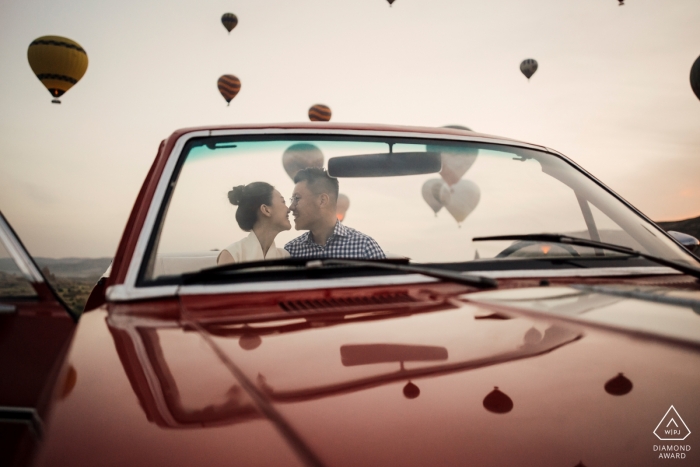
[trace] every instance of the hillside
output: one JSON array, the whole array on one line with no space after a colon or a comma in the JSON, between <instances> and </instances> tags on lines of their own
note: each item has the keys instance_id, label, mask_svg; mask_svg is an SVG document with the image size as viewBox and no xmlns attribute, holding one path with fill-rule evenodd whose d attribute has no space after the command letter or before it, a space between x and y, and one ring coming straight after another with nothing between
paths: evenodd
<instances>
[{"instance_id":1,"label":"hillside","mask_svg":"<svg viewBox=\"0 0 700 467\"><path fill-rule=\"evenodd\" d=\"M666 231L671 230L676 231L688 234L700 239L700 216L694 218L683 220L678 221L658 222L656 223Z\"/></svg>"}]
</instances>

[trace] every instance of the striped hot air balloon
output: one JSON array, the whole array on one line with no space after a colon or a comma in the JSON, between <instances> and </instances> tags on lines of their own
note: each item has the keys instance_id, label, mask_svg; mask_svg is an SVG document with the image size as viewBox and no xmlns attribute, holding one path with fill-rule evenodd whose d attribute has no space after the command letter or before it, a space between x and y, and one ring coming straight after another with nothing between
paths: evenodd
<instances>
[{"instance_id":1,"label":"striped hot air balloon","mask_svg":"<svg viewBox=\"0 0 700 467\"><path fill-rule=\"evenodd\" d=\"M218 80L217 84L220 92L226 101L229 106L231 101L237 95L240 90L241 86L241 82L236 76L232 75L222 75Z\"/></svg>"},{"instance_id":2,"label":"striped hot air balloon","mask_svg":"<svg viewBox=\"0 0 700 467\"><path fill-rule=\"evenodd\" d=\"M310 121L321 121L326 122L330 121L332 115L331 110L328 106L321 104L316 104L310 108L308 114Z\"/></svg>"},{"instance_id":3,"label":"striped hot air balloon","mask_svg":"<svg viewBox=\"0 0 700 467\"><path fill-rule=\"evenodd\" d=\"M221 21L223 25L227 30L230 33L237 26L238 22L238 20L235 14L231 13L226 13L221 17Z\"/></svg>"},{"instance_id":4,"label":"striped hot air balloon","mask_svg":"<svg viewBox=\"0 0 700 467\"><path fill-rule=\"evenodd\" d=\"M34 40L29 46L27 54L29 63L32 70L54 98L51 103L61 104L59 98L81 79L87 70L88 58L84 49L76 42L60 36L43 36Z\"/></svg>"}]
</instances>

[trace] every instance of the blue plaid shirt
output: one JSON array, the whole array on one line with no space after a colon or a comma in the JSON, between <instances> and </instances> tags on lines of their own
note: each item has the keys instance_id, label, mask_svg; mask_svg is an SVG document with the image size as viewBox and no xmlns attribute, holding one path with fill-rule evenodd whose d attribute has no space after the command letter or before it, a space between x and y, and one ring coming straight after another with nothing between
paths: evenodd
<instances>
[{"instance_id":1,"label":"blue plaid shirt","mask_svg":"<svg viewBox=\"0 0 700 467\"><path fill-rule=\"evenodd\" d=\"M330 258L363 259L384 259L386 255L374 239L356 230L343 225L339 220L335 226L333 233L328 239L324 247L314 242L310 231L303 234L287 243L284 247L292 257L307 258Z\"/></svg>"}]
</instances>

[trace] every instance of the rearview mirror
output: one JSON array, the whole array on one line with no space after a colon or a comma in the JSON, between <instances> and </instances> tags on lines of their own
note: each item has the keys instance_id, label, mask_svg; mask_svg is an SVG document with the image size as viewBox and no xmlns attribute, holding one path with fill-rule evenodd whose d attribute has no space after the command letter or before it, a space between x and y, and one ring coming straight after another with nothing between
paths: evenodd
<instances>
[{"instance_id":1,"label":"rearview mirror","mask_svg":"<svg viewBox=\"0 0 700 467\"><path fill-rule=\"evenodd\" d=\"M440 152L402 152L400 153L383 153L333 157L328 160L328 174L333 177L383 177L427 174L440 172L442 165Z\"/></svg>"}]
</instances>

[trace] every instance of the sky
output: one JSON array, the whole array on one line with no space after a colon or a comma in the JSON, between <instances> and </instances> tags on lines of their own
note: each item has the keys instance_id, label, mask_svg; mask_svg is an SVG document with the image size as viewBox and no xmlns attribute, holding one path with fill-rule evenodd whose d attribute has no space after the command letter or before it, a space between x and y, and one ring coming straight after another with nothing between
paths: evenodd
<instances>
[{"instance_id":1,"label":"sky","mask_svg":"<svg viewBox=\"0 0 700 467\"><path fill-rule=\"evenodd\" d=\"M200 125L308 121L307 109L316 102L330 105L334 121L438 126L461 123L478 131L552 147L569 156L657 222L700 216L700 103L690 88L688 72L700 53L700 3L696 0L627 0L621 8L615 0L396 0L391 8L385 0L207 0L136 1L0 0L0 110L0 207L33 255L53 257L96 257L113 255L140 187L162 139L178 128ZM63 96L61 105L51 104L51 96L33 74L27 62L27 46L42 35L60 35L75 40L87 51L90 66L82 80ZM241 91L228 108L215 86L221 74L235 74L242 82ZM534 57L540 68L529 82L519 71L520 61ZM235 12L240 23L229 35L220 23L224 12Z\"/></svg>"}]
</instances>

